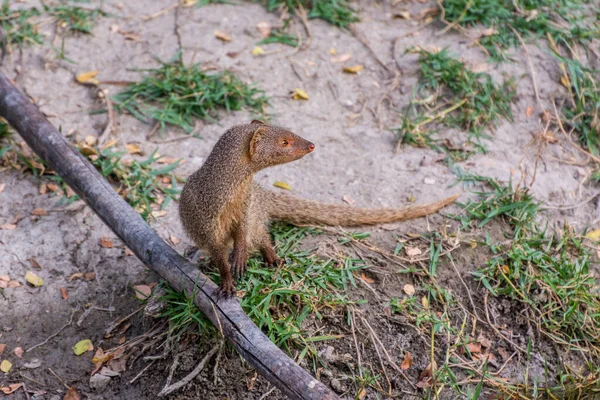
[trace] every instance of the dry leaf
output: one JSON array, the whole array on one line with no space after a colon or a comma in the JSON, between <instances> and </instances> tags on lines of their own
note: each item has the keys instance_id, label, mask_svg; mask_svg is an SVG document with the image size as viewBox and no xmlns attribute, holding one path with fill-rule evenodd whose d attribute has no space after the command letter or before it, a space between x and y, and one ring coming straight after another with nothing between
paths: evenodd
<instances>
[{"instance_id":1,"label":"dry leaf","mask_svg":"<svg viewBox=\"0 0 600 400\"><path fill-rule=\"evenodd\" d=\"M111 147L114 147L118 142L118 141L113 139L107 142L103 145L102 144L102 149L107 149Z\"/></svg>"},{"instance_id":2,"label":"dry leaf","mask_svg":"<svg viewBox=\"0 0 600 400\"><path fill-rule=\"evenodd\" d=\"M591 231L590 231L586 233L585 237L589 239L597 241L600 240L600 229L595 230Z\"/></svg>"},{"instance_id":3,"label":"dry leaf","mask_svg":"<svg viewBox=\"0 0 600 400\"><path fill-rule=\"evenodd\" d=\"M45 184L41 184L39 190L39 194L43 195L47 193L47 185Z\"/></svg>"},{"instance_id":4,"label":"dry leaf","mask_svg":"<svg viewBox=\"0 0 600 400\"><path fill-rule=\"evenodd\" d=\"M252 51L252 55L255 56L261 55L265 53L265 51L262 47L256 46L255 46Z\"/></svg>"},{"instance_id":5,"label":"dry leaf","mask_svg":"<svg viewBox=\"0 0 600 400\"><path fill-rule=\"evenodd\" d=\"M334 56L337 55L337 50L334 48L330 48L329 51L330 55Z\"/></svg>"},{"instance_id":6,"label":"dry leaf","mask_svg":"<svg viewBox=\"0 0 600 400\"><path fill-rule=\"evenodd\" d=\"M98 154L96 150L92 147L86 145L82 145L80 148L80 152L84 155L89 157L91 156L95 156Z\"/></svg>"},{"instance_id":7,"label":"dry leaf","mask_svg":"<svg viewBox=\"0 0 600 400\"><path fill-rule=\"evenodd\" d=\"M215 37L216 37L221 40L227 42L231 42L232 38L228 35L220 31L216 30L214 33Z\"/></svg>"},{"instance_id":8,"label":"dry leaf","mask_svg":"<svg viewBox=\"0 0 600 400\"><path fill-rule=\"evenodd\" d=\"M41 269L42 268L38 261L34 258L36 257L32 257L27 260L29 260L32 267L37 269Z\"/></svg>"},{"instance_id":9,"label":"dry leaf","mask_svg":"<svg viewBox=\"0 0 600 400\"><path fill-rule=\"evenodd\" d=\"M126 145L125 146L126 150L131 154L142 154L142 151L138 145L131 143Z\"/></svg>"},{"instance_id":10,"label":"dry leaf","mask_svg":"<svg viewBox=\"0 0 600 400\"><path fill-rule=\"evenodd\" d=\"M366 275L364 274L366 273L361 273L361 278L367 283L371 284L375 282L374 280Z\"/></svg>"},{"instance_id":11,"label":"dry leaf","mask_svg":"<svg viewBox=\"0 0 600 400\"><path fill-rule=\"evenodd\" d=\"M429 309L429 302L427 298L428 297L423 296L421 302L424 308Z\"/></svg>"},{"instance_id":12,"label":"dry leaf","mask_svg":"<svg viewBox=\"0 0 600 400\"><path fill-rule=\"evenodd\" d=\"M169 213L165 210L155 210L157 211L152 211L151 215L155 218L158 218L166 216Z\"/></svg>"},{"instance_id":13,"label":"dry leaf","mask_svg":"<svg viewBox=\"0 0 600 400\"><path fill-rule=\"evenodd\" d=\"M394 18L404 19L409 20L411 20L411 15L409 11L399 11L394 14Z\"/></svg>"},{"instance_id":14,"label":"dry leaf","mask_svg":"<svg viewBox=\"0 0 600 400\"><path fill-rule=\"evenodd\" d=\"M17 225L15 224L2 224L4 225L0 225L0 230L12 230L16 229Z\"/></svg>"},{"instance_id":15,"label":"dry leaf","mask_svg":"<svg viewBox=\"0 0 600 400\"><path fill-rule=\"evenodd\" d=\"M174 163L178 161L178 159L171 157L163 156L156 160L157 163L162 164L170 164ZM185 160L180 160L183 161ZM183 163L182 161L181 163Z\"/></svg>"},{"instance_id":16,"label":"dry leaf","mask_svg":"<svg viewBox=\"0 0 600 400\"><path fill-rule=\"evenodd\" d=\"M0 387L0 391L6 395L8 395L14 392L18 389L23 386L23 383L16 383L12 384L7 385L9 386L4 386Z\"/></svg>"},{"instance_id":17,"label":"dry leaf","mask_svg":"<svg viewBox=\"0 0 600 400\"><path fill-rule=\"evenodd\" d=\"M441 11L438 7L430 7L420 11L417 19L419 20L431 17L437 16Z\"/></svg>"},{"instance_id":18,"label":"dry leaf","mask_svg":"<svg viewBox=\"0 0 600 400\"><path fill-rule=\"evenodd\" d=\"M4 190L6 186L7 185L3 183L1 184L0 185L0 192L1 194Z\"/></svg>"},{"instance_id":19,"label":"dry leaf","mask_svg":"<svg viewBox=\"0 0 600 400\"><path fill-rule=\"evenodd\" d=\"M2 281L0 281L0 289L7 289L8 287L8 282Z\"/></svg>"},{"instance_id":20,"label":"dry leaf","mask_svg":"<svg viewBox=\"0 0 600 400\"><path fill-rule=\"evenodd\" d=\"M3 360L0 364L0 371L6 373L6 374L9 373L12 368L12 364L11 362L7 360Z\"/></svg>"},{"instance_id":21,"label":"dry leaf","mask_svg":"<svg viewBox=\"0 0 600 400\"><path fill-rule=\"evenodd\" d=\"M404 284L403 290L407 295L411 296L415 294L415 290L414 286L410 284L406 284L405 286Z\"/></svg>"},{"instance_id":22,"label":"dry leaf","mask_svg":"<svg viewBox=\"0 0 600 400\"><path fill-rule=\"evenodd\" d=\"M422 254L422 252L419 248L406 246L405 249L406 254L410 257L412 257L417 256Z\"/></svg>"},{"instance_id":23,"label":"dry leaf","mask_svg":"<svg viewBox=\"0 0 600 400\"><path fill-rule=\"evenodd\" d=\"M466 346L470 353L481 353L482 347L481 343L474 342L467 344L467 346Z\"/></svg>"},{"instance_id":24,"label":"dry leaf","mask_svg":"<svg viewBox=\"0 0 600 400\"><path fill-rule=\"evenodd\" d=\"M350 53L345 53L333 58L332 56L331 61L331 62L336 63L343 63L351 59L352 58L352 54Z\"/></svg>"},{"instance_id":25,"label":"dry leaf","mask_svg":"<svg viewBox=\"0 0 600 400\"><path fill-rule=\"evenodd\" d=\"M490 349L492 344L491 341L481 334L478 337L477 341L484 347Z\"/></svg>"},{"instance_id":26,"label":"dry leaf","mask_svg":"<svg viewBox=\"0 0 600 400\"><path fill-rule=\"evenodd\" d=\"M78 75L76 77L77 82L84 84L88 83L96 85L100 82L94 78L98 75L99 71L88 71L90 72L85 72Z\"/></svg>"},{"instance_id":27,"label":"dry leaf","mask_svg":"<svg viewBox=\"0 0 600 400\"><path fill-rule=\"evenodd\" d=\"M269 37L271 33L271 29L270 25L266 22L264 21L262 21L257 24L257 28L263 37L265 38Z\"/></svg>"},{"instance_id":28,"label":"dry leaf","mask_svg":"<svg viewBox=\"0 0 600 400\"><path fill-rule=\"evenodd\" d=\"M16 347L13 351L16 357L21 358L24 353L24 350L20 347Z\"/></svg>"},{"instance_id":29,"label":"dry leaf","mask_svg":"<svg viewBox=\"0 0 600 400\"><path fill-rule=\"evenodd\" d=\"M526 117L528 118L532 116L534 111L534 107L532 106L528 106L526 110Z\"/></svg>"},{"instance_id":30,"label":"dry leaf","mask_svg":"<svg viewBox=\"0 0 600 400\"><path fill-rule=\"evenodd\" d=\"M92 351L93 349L93 345L90 339L86 339L79 341L73 348L74 354L78 356L83 354L88 351Z\"/></svg>"},{"instance_id":31,"label":"dry leaf","mask_svg":"<svg viewBox=\"0 0 600 400\"><path fill-rule=\"evenodd\" d=\"M427 365L427 367L423 370L419 376L418 380L417 387L424 388L430 387L431 385L431 379L433 375L433 373L437 367L437 366L434 360L433 365L433 367L431 363Z\"/></svg>"},{"instance_id":32,"label":"dry leaf","mask_svg":"<svg viewBox=\"0 0 600 400\"><path fill-rule=\"evenodd\" d=\"M411 367L413 363L413 359L411 353L407 351L401 364L401 369L403 370L407 370Z\"/></svg>"},{"instance_id":33,"label":"dry leaf","mask_svg":"<svg viewBox=\"0 0 600 400\"><path fill-rule=\"evenodd\" d=\"M89 135L85 137L84 141L88 146L92 146L96 145L98 140L96 136L92 135Z\"/></svg>"},{"instance_id":34,"label":"dry leaf","mask_svg":"<svg viewBox=\"0 0 600 400\"><path fill-rule=\"evenodd\" d=\"M88 272L83 275L84 282L85 281L91 281L95 279L96 277L96 276L95 272Z\"/></svg>"},{"instance_id":35,"label":"dry leaf","mask_svg":"<svg viewBox=\"0 0 600 400\"><path fill-rule=\"evenodd\" d=\"M9 275L0 275L0 281L9 282L10 280L10 279Z\"/></svg>"},{"instance_id":36,"label":"dry leaf","mask_svg":"<svg viewBox=\"0 0 600 400\"><path fill-rule=\"evenodd\" d=\"M309 98L308 94L303 90L299 88L297 88L291 93L292 99L297 100L308 100Z\"/></svg>"},{"instance_id":37,"label":"dry leaf","mask_svg":"<svg viewBox=\"0 0 600 400\"><path fill-rule=\"evenodd\" d=\"M80 394L77 391L74 387L69 387L63 399L64 400L80 400L81 398Z\"/></svg>"},{"instance_id":38,"label":"dry leaf","mask_svg":"<svg viewBox=\"0 0 600 400\"><path fill-rule=\"evenodd\" d=\"M285 182L281 181L275 181L273 184L273 186L283 189L288 190L292 190L291 186Z\"/></svg>"},{"instance_id":39,"label":"dry leaf","mask_svg":"<svg viewBox=\"0 0 600 400\"><path fill-rule=\"evenodd\" d=\"M82 278L83 277L83 273L82 272L78 272L73 274L68 278L70 280L68 281L73 281L73 280Z\"/></svg>"},{"instance_id":40,"label":"dry leaf","mask_svg":"<svg viewBox=\"0 0 600 400\"><path fill-rule=\"evenodd\" d=\"M37 208L32 211L32 215L39 216L46 216L48 214L46 210L39 208Z\"/></svg>"},{"instance_id":41,"label":"dry leaf","mask_svg":"<svg viewBox=\"0 0 600 400\"><path fill-rule=\"evenodd\" d=\"M360 400L364 399L367 393L366 389L364 388L362 388L360 392L359 392L357 396L359 400Z\"/></svg>"},{"instance_id":42,"label":"dry leaf","mask_svg":"<svg viewBox=\"0 0 600 400\"><path fill-rule=\"evenodd\" d=\"M352 205L353 204L356 202L349 197L350 196L344 195L342 198L342 200L348 204Z\"/></svg>"},{"instance_id":43,"label":"dry leaf","mask_svg":"<svg viewBox=\"0 0 600 400\"><path fill-rule=\"evenodd\" d=\"M182 240L176 237L172 234L170 234L170 241L175 245L179 244L181 241Z\"/></svg>"},{"instance_id":44,"label":"dry leaf","mask_svg":"<svg viewBox=\"0 0 600 400\"><path fill-rule=\"evenodd\" d=\"M485 63L478 63L474 65L473 65L471 69L471 70L473 73L477 73L486 72L489 68L489 64Z\"/></svg>"},{"instance_id":45,"label":"dry leaf","mask_svg":"<svg viewBox=\"0 0 600 400\"><path fill-rule=\"evenodd\" d=\"M509 274L510 272L510 268L506 265L502 265L501 268L504 273L505 274Z\"/></svg>"},{"instance_id":46,"label":"dry leaf","mask_svg":"<svg viewBox=\"0 0 600 400\"><path fill-rule=\"evenodd\" d=\"M99 242L102 248L113 248L114 246L112 240L107 237L101 237Z\"/></svg>"},{"instance_id":47,"label":"dry leaf","mask_svg":"<svg viewBox=\"0 0 600 400\"><path fill-rule=\"evenodd\" d=\"M560 79L561 84L567 88L570 88L571 86L570 80L569 79L566 75L562 75Z\"/></svg>"},{"instance_id":48,"label":"dry leaf","mask_svg":"<svg viewBox=\"0 0 600 400\"><path fill-rule=\"evenodd\" d=\"M0 344L0 354L1 356L4 352L6 348L6 344Z\"/></svg>"},{"instance_id":49,"label":"dry leaf","mask_svg":"<svg viewBox=\"0 0 600 400\"><path fill-rule=\"evenodd\" d=\"M349 67L344 67L343 70L344 72L349 73L356 74L364 69L364 66L362 65L357 65Z\"/></svg>"},{"instance_id":50,"label":"dry leaf","mask_svg":"<svg viewBox=\"0 0 600 400\"><path fill-rule=\"evenodd\" d=\"M141 300L145 300L146 299L150 296L152 291L150 287L146 285L135 285L137 286L133 286L137 298Z\"/></svg>"},{"instance_id":51,"label":"dry leaf","mask_svg":"<svg viewBox=\"0 0 600 400\"><path fill-rule=\"evenodd\" d=\"M31 271L27 271L25 275L25 280L30 284L35 287L39 287L44 285L44 280L32 272Z\"/></svg>"},{"instance_id":52,"label":"dry leaf","mask_svg":"<svg viewBox=\"0 0 600 400\"><path fill-rule=\"evenodd\" d=\"M124 254L128 256L132 256L135 254L127 247L125 247L124 250Z\"/></svg>"},{"instance_id":53,"label":"dry leaf","mask_svg":"<svg viewBox=\"0 0 600 400\"><path fill-rule=\"evenodd\" d=\"M62 287L61 289L60 287L60 291L62 299L64 300L68 299L68 293L66 288Z\"/></svg>"},{"instance_id":54,"label":"dry leaf","mask_svg":"<svg viewBox=\"0 0 600 400\"><path fill-rule=\"evenodd\" d=\"M46 185L48 190L55 192L59 190L59 185L50 183Z\"/></svg>"},{"instance_id":55,"label":"dry leaf","mask_svg":"<svg viewBox=\"0 0 600 400\"><path fill-rule=\"evenodd\" d=\"M8 282L7 287L10 288L16 288L21 286L21 284L16 280L12 280Z\"/></svg>"}]
</instances>

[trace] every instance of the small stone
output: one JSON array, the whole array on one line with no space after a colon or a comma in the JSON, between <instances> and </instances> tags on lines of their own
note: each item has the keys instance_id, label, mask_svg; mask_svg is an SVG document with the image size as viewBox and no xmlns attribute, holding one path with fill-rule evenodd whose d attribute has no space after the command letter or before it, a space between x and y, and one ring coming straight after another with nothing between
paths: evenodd
<instances>
[{"instance_id":1,"label":"small stone","mask_svg":"<svg viewBox=\"0 0 600 400\"><path fill-rule=\"evenodd\" d=\"M436 180L432 178L425 178L424 181L424 183L430 185L434 185L436 182Z\"/></svg>"},{"instance_id":2,"label":"small stone","mask_svg":"<svg viewBox=\"0 0 600 400\"><path fill-rule=\"evenodd\" d=\"M322 371L321 375L325 377L330 378L333 376L333 373L329 370L326 369Z\"/></svg>"},{"instance_id":3,"label":"small stone","mask_svg":"<svg viewBox=\"0 0 600 400\"><path fill-rule=\"evenodd\" d=\"M347 390L345 386L339 380L334 378L334 379L331 380L330 385L334 391L335 391L338 393L342 393L346 391Z\"/></svg>"},{"instance_id":4,"label":"small stone","mask_svg":"<svg viewBox=\"0 0 600 400\"><path fill-rule=\"evenodd\" d=\"M110 382L111 378L107 376L99 374L95 374L90 378L89 385L92 389L95 389L99 391L105 389Z\"/></svg>"}]
</instances>

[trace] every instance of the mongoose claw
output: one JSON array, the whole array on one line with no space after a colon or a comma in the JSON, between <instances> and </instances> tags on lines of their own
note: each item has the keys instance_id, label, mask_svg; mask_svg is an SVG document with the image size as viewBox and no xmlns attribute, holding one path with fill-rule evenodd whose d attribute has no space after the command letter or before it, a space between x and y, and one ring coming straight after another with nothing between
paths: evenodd
<instances>
[{"instance_id":1,"label":"mongoose claw","mask_svg":"<svg viewBox=\"0 0 600 400\"><path fill-rule=\"evenodd\" d=\"M234 256L231 263L232 273L232 274L236 280L237 280L241 279L244 275L247 269L247 258L245 257L236 257Z\"/></svg>"},{"instance_id":2,"label":"mongoose claw","mask_svg":"<svg viewBox=\"0 0 600 400\"><path fill-rule=\"evenodd\" d=\"M219 287L219 290L217 294L218 299L225 298L230 298L234 296L235 294L235 285L232 279L221 282L221 283Z\"/></svg>"},{"instance_id":3,"label":"mongoose claw","mask_svg":"<svg viewBox=\"0 0 600 400\"><path fill-rule=\"evenodd\" d=\"M265 261L266 265L270 267L274 267L278 268L286 264L288 264L287 263L286 259L278 257L271 261Z\"/></svg>"}]
</instances>

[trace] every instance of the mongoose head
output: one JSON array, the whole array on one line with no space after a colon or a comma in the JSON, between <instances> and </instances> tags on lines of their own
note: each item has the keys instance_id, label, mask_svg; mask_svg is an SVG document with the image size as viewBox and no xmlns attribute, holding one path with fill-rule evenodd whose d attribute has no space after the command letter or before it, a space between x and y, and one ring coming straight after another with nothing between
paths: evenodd
<instances>
[{"instance_id":1,"label":"mongoose head","mask_svg":"<svg viewBox=\"0 0 600 400\"><path fill-rule=\"evenodd\" d=\"M315 146L314 144L291 132L282 128L267 125L260 121L254 120L251 124L253 131L249 147L249 154L251 162L257 171L264 168L297 160L314 150Z\"/></svg>"}]
</instances>

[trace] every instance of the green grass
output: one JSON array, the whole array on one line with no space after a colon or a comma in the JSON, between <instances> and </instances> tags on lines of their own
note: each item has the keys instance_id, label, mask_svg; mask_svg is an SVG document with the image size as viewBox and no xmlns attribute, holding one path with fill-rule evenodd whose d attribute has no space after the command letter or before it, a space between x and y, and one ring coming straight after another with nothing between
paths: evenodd
<instances>
[{"instance_id":1,"label":"green grass","mask_svg":"<svg viewBox=\"0 0 600 400\"><path fill-rule=\"evenodd\" d=\"M206 73L197 65L185 66L179 60L168 63L161 63L161 66L155 69L144 70L148 75L141 81L130 85L122 92L117 94L114 98L116 108L121 111L126 110L140 120L147 122L151 120L157 120L163 129L169 124L178 126L191 133L193 130L194 118L207 119L213 121L217 118L217 110L222 109L229 111L236 111L245 108L257 114L262 114L268 104L268 100L263 91L252 85L244 83L232 73L228 71L213 73Z\"/></svg>"},{"instance_id":2,"label":"green grass","mask_svg":"<svg viewBox=\"0 0 600 400\"><path fill-rule=\"evenodd\" d=\"M274 29L270 32L269 36L262 40L257 43L257 45L262 45L275 43L279 43L287 45L294 47L298 46L298 38L297 36L286 33L291 18L288 18L284 23L282 27Z\"/></svg>"},{"instance_id":3,"label":"green grass","mask_svg":"<svg viewBox=\"0 0 600 400\"><path fill-rule=\"evenodd\" d=\"M109 149L85 152L91 162L105 178L117 186L117 192L147 221L152 215L153 208L160 206L160 210L164 209L171 200L176 200L180 191L177 187L177 179L172 171L179 165L179 161L157 169L153 168L153 164L158 158L155 150L146 160L131 160L131 162L125 162L120 159L126 152ZM162 178L170 180L168 184L163 183Z\"/></svg>"},{"instance_id":4,"label":"green grass","mask_svg":"<svg viewBox=\"0 0 600 400\"><path fill-rule=\"evenodd\" d=\"M107 16L110 15L99 8L93 9L88 9L70 5L63 4L58 6L45 6L45 11L56 19L58 25L66 34L75 33L91 34L95 20L99 17Z\"/></svg>"},{"instance_id":5,"label":"green grass","mask_svg":"<svg viewBox=\"0 0 600 400\"><path fill-rule=\"evenodd\" d=\"M309 19L316 18L322 19L332 24L343 28L354 22L360 21L358 15L354 9L350 6L349 1L345 0L255 0L263 3L270 12L284 6L293 14L301 7L306 11Z\"/></svg>"},{"instance_id":6,"label":"green grass","mask_svg":"<svg viewBox=\"0 0 600 400\"><path fill-rule=\"evenodd\" d=\"M563 78L563 82L567 84L569 95L563 106L562 111L564 115L563 123L566 127L573 129L583 145L589 149L592 154L599 156L600 152L600 90L597 83L598 82L599 72L586 67L578 59L569 59L561 56L555 53L561 62L561 68L564 74Z\"/></svg>"},{"instance_id":7,"label":"green grass","mask_svg":"<svg viewBox=\"0 0 600 400\"><path fill-rule=\"evenodd\" d=\"M305 358L317 361L317 350L314 343L337 339L338 335L325 332L320 332L316 335L306 330L304 322L308 316L321 320L327 317L330 313L345 310L348 305L357 304L348 297L347 292L356 286L353 274L365 268L365 264L359 260L352 259L332 260L321 259L313 255L311 251L302 251L297 248L300 240L310 235L315 235L319 232L313 228L300 228L279 224L275 224L271 232L275 241L278 254L287 259L288 263L277 269L266 267L258 256L250 258L245 276L237 285L238 291L242 293L241 306L248 315L274 343L291 355L299 350L298 362ZM171 293L168 299L171 309L166 315L175 323L188 325L204 320L202 314L195 307L191 307L191 300L180 294ZM218 283L220 277L216 271L208 275Z\"/></svg>"},{"instance_id":8,"label":"green grass","mask_svg":"<svg viewBox=\"0 0 600 400\"><path fill-rule=\"evenodd\" d=\"M593 17L593 5L588 11L589 17L585 18L585 11L583 7L587 2L583 0L444 0L442 4L446 21L451 24L467 27L481 26L494 29L493 34L479 38L481 45L485 47L492 58L496 60L507 60L506 50L520 45L520 41L515 31L525 40L537 38L549 35L560 45L564 45L568 43L579 43L585 46L590 45L591 39L600 37L600 27Z\"/></svg>"},{"instance_id":9,"label":"green grass","mask_svg":"<svg viewBox=\"0 0 600 400\"><path fill-rule=\"evenodd\" d=\"M37 8L19 9L11 9L9 0L5 0L0 8L0 24L6 45L10 49L11 45L21 47L25 44L40 44L43 42L42 37L38 32L36 26L32 21L32 18L42 15Z\"/></svg>"},{"instance_id":10,"label":"green grass","mask_svg":"<svg viewBox=\"0 0 600 400\"><path fill-rule=\"evenodd\" d=\"M471 72L464 63L452 57L446 50L431 52L421 49L415 49L419 56L419 81L414 91L414 98L405 110L402 126L393 130L396 134L399 142L422 147L428 147L447 152L451 158L458 161L466 158L473 152L468 149L451 147L435 136L435 130L429 128L429 124L439 124L443 126L461 129L469 133L469 141L474 141L480 150L485 150L479 140L502 119L513 121L510 105L515 96L515 84L510 78L501 85L495 84L489 74Z\"/></svg>"}]
</instances>

